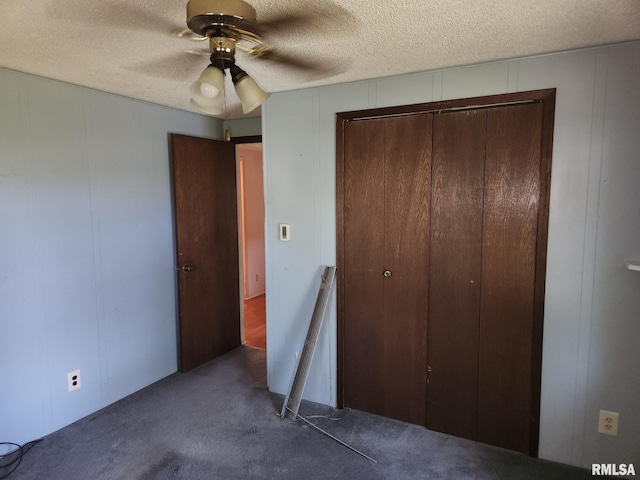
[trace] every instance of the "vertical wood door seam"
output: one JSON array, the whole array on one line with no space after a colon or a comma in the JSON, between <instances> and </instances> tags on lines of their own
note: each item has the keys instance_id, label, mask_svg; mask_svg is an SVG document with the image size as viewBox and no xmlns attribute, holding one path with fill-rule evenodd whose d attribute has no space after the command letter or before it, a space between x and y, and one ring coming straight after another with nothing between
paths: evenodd
<instances>
[{"instance_id":1,"label":"vertical wood door seam","mask_svg":"<svg viewBox=\"0 0 640 480\"><path fill-rule=\"evenodd\" d=\"M481 234L481 241L484 241L485 231L485 226L484 217L486 210L486 197L487 193L486 189L487 177L487 141L489 125L489 115L485 113L485 131L484 133L485 139L483 151L483 175L482 198L482 211ZM484 248L480 248L480 263L481 267L479 283L480 287L479 297L480 301L479 308L479 316L477 336L478 345L480 343L480 338L482 314L482 299L484 292L484 285L482 281L482 267L484 260L483 256L484 252ZM480 348L478 348L477 355L477 369L478 387L476 390L476 435L478 434L480 427L479 423L480 417L478 413L478 406L480 402L480 390L479 386L480 378Z\"/></svg>"}]
</instances>

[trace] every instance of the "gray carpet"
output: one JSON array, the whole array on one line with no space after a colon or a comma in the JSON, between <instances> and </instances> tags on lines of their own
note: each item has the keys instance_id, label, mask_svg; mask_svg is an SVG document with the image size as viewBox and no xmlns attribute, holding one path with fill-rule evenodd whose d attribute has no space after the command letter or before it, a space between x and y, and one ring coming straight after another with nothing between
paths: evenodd
<instances>
[{"instance_id":1,"label":"gray carpet","mask_svg":"<svg viewBox=\"0 0 640 480\"><path fill-rule=\"evenodd\" d=\"M281 420L276 414L282 406L282 397L270 394L266 388L265 355L263 351L241 348L186 374L174 374L106 408L48 436L26 453L20 466L8 479L13 480L145 480L185 479L368 479L515 479L574 480L591 478L590 471L531 458L524 455L429 431L421 427L353 410L338 411L317 404L303 403L299 412L337 437L375 459L375 463L355 453L300 421Z\"/></svg>"}]
</instances>

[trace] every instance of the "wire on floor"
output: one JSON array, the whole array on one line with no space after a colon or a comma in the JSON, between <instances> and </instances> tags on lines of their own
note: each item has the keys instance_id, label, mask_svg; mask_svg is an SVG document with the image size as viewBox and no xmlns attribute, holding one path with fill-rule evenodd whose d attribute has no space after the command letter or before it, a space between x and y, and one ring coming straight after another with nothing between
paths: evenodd
<instances>
[{"instance_id":1,"label":"wire on floor","mask_svg":"<svg viewBox=\"0 0 640 480\"><path fill-rule=\"evenodd\" d=\"M344 446L354 452L373 462L377 464L378 463L376 460L360 451L343 441L311 422L306 418L298 414L288 407L284 407L291 413L297 418L298 418L310 426Z\"/></svg>"},{"instance_id":2,"label":"wire on floor","mask_svg":"<svg viewBox=\"0 0 640 480\"><path fill-rule=\"evenodd\" d=\"M303 417L308 420L315 419L326 419L332 421L338 421L343 419L340 417L333 417L326 415L310 415L310 416Z\"/></svg>"},{"instance_id":3,"label":"wire on floor","mask_svg":"<svg viewBox=\"0 0 640 480\"><path fill-rule=\"evenodd\" d=\"M5 479L18 468L25 454L38 443L44 439L42 438L25 443L24 445L11 442L0 442L0 447L5 446L16 447L7 453L0 454L0 480ZM5 468L9 471L4 472ZM15 457L12 460L11 457ZM5 459L7 460L5 464Z\"/></svg>"}]
</instances>

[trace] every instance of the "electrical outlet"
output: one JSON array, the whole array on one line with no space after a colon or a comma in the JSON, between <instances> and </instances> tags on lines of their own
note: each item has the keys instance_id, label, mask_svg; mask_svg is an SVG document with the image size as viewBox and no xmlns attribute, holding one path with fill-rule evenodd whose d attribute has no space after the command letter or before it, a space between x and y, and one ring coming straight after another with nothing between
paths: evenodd
<instances>
[{"instance_id":1,"label":"electrical outlet","mask_svg":"<svg viewBox=\"0 0 640 480\"><path fill-rule=\"evenodd\" d=\"M78 389L81 388L81 380L80 371L79 369L68 373L68 391L70 392Z\"/></svg>"},{"instance_id":2,"label":"electrical outlet","mask_svg":"<svg viewBox=\"0 0 640 480\"><path fill-rule=\"evenodd\" d=\"M599 420L598 427L598 432L604 434L613 436L617 436L618 433L619 415L618 413L602 410L600 410Z\"/></svg>"}]
</instances>

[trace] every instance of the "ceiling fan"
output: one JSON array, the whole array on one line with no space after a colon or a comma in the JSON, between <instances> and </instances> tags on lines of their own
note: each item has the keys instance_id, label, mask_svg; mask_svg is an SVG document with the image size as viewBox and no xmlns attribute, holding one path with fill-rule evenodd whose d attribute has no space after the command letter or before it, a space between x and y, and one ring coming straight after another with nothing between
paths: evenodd
<instances>
[{"instance_id":1,"label":"ceiling fan","mask_svg":"<svg viewBox=\"0 0 640 480\"><path fill-rule=\"evenodd\" d=\"M290 13L266 22L259 23L253 6L243 0L189 0L187 4L187 25L192 32L209 42L210 64L190 87L191 103L203 112L215 115L222 114L225 107L224 89L225 71L229 70L236 92L241 102L243 113L247 114L262 104L269 96L244 70L237 66L235 56L236 50L242 51L251 57L311 71L316 70L324 70L322 66L279 53L261 37L273 29L290 27L296 24L311 22L320 12Z\"/></svg>"}]
</instances>

